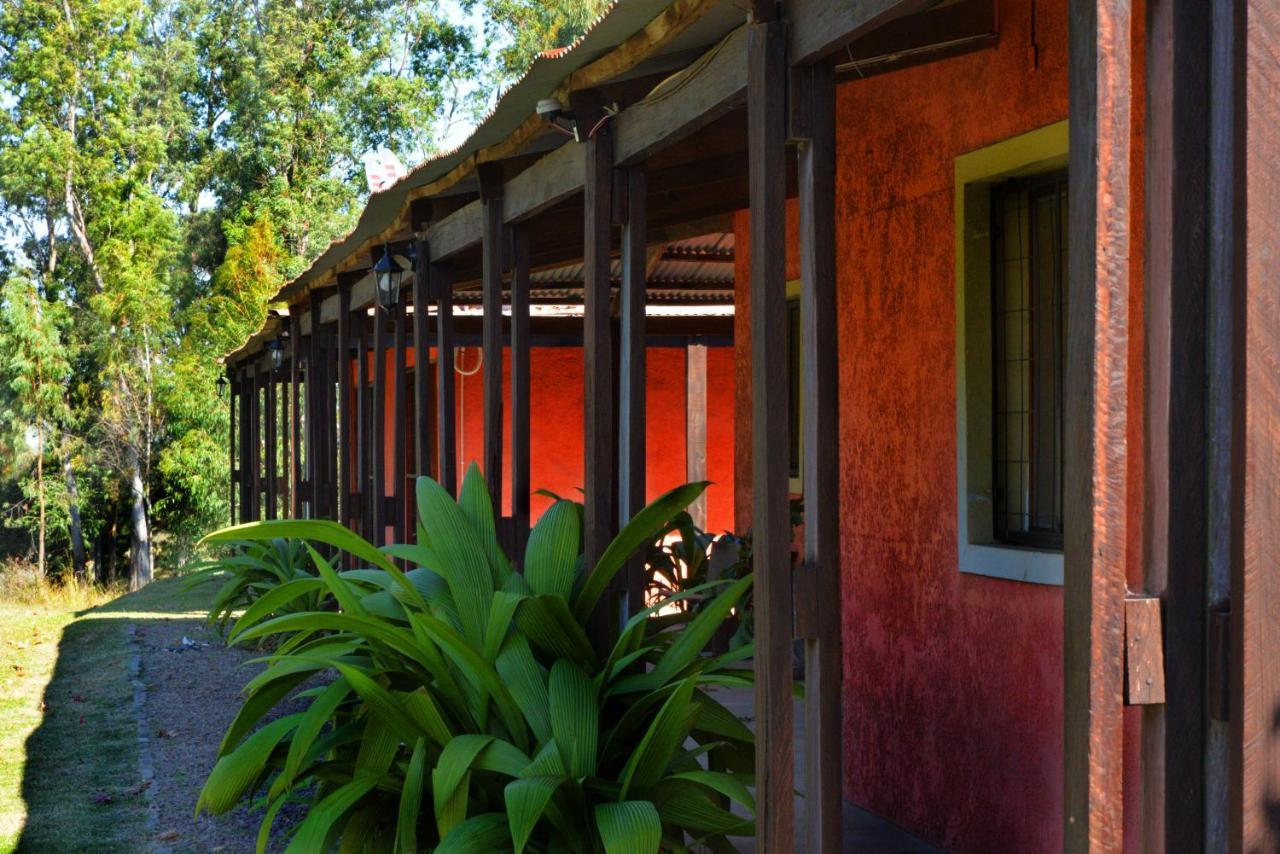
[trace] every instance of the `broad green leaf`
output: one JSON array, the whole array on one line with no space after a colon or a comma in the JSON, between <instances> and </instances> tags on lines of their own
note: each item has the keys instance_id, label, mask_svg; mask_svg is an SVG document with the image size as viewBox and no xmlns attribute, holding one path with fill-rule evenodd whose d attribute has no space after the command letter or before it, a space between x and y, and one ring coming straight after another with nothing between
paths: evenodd
<instances>
[{"instance_id":1,"label":"broad green leaf","mask_svg":"<svg viewBox=\"0 0 1280 854\"><path fill-rule=\"evenodd\" d=\"M341 831L340 823L358 802L376 786L379 779L377 775L360 775L336 789L317 804L310 807L304 820L299 826L286 850L286 854L306 854L328 851L334 840Z\"/></svg>"},{"instance_id":2,"label":"broad green leaf","mask_svg":"<svg viewBox=\"0 0 1280 854\"><path fill-rule=\"evenodd\" d=\"M419 477L416 487L418 507L422 522L429 535L432 548L441 564L435 568L445 578L462 622L462 631L477 649L482 648L490 601L495 587L493 574L489 566L489 558L480 536L472 522L448 493L431 478Z\"/></svg>"},{"instance_id":3,"label":"broad green leaf","mask_svg":"<svg viewBox=\"0 0 1280 854\"><path fill-rule=\"evenodd\" d=\"M560 776L535 776L515 780L507 784L504 790L504 795L513 848L516 854L522 854L529 838L556 790L566 778Z\"/></svg>"},{"instance_id":4,"label":"broad green leaf","mask_svg":"<svg viewBox=\"0 0 1280 854\"><path fill-rule=\"evenodd\" d=\"M428 736L431 740L440 745L448 744L453 736L449 725L426 687L421 686L412 692L396 694L405 712Z\"/></svg>"},{"instance_id":5,"label":"broad green leaf","mask_svg":"<svg viewBox=\"0 0 1280 854\"><path fill-rule=\"evenodd\" d=\"M581 778L594 774L596 769L599 714L597 693L593 683L579 667L570 661L562 659L552 663L548 685L549 707L552 732L561 749L562 756L571 776Z\"/></svg>"},{"instance_id":6,"label":"broad green leaf","mask_svg":"<svg viewBox=\"0 0 1280 854\"><path fill-rule=\"evenodd\" d=\"M425 775L425 740L419 739L416 743L407 767L399 802L397 828L397 850L403 854L418 854L417 829L424 789Z\"/></svg>"},{"instance_id":7,"label":"broad green leaf","mask_svg":"<svg viewBox=\"0 0 1280 854\"><path fill-rule=\"evenodd\" d=\"M574 504L560 499L546 510L530 532L525 554L524 576L531 588L539 594L558 595L568 601L572 593L575 580L575 573L581 542L581 518Z\"/></svg>"},{"instance_id":8,"label":"broad green leaf","mask_svg":"<svg viewBox=\"0 0 1280 854\"><path fill-rule=\"evenodd\" d=\"M228 641L233 642L240 632L278 611L283 607L301 597L321 591L325 586L324 582L317 578L304 578L290 581L269 590L252 603L243 613L233 626L228 636Z\"/></svg>"},{"instance_id":9,"label":"broad green leaf","mask_svg":"<svg viewBox=\"0 0 1280 854\"><path fill-rule=\"evenodd\" d=\"M315 740L338 706L351 692L346 679L340 676L330 683L301 716L297 729L291 738L284 768L272 785L271 796L276 797L285 791L292 783L307 757Z\"/></svg>"},{"instance_id":10,"label":"broad green leaf","mask_svg":"<svg viewBox=\"0 0 1280 854\"><path fill-rule=\"evenodd\" d=\"M498 590L493 595L483 650L484 658L493 662L507 637L515 611L523 596Z\"/></svg>"},{"instance_id":11,"label":"broad green leaf","mask_svg":"<svg viewBox=\"0 0 1280 854\"><path fill-rule=\"evenodd\" d=\"M359 603L359 596L346 581L340 578L326 559L311 545L307 543L307 549L321 578L325 581L338 603L342 611L355 616L367 616L364 610Z\"/></svg>"},{"instance_id":12,"label":"broad green leaf","mask_svg":"<svg viewBox=\"0 0 1280 854\"><path fill-rule=\"evenodd\" d=\"M695 770L672 775L674 779L679 779L701 784L730 799L746 807L754 814L755 808L755 800L748 788L750 781L744 781L740 776L723 772L702 770Z\"/></svg>"},{"instance_id":13,"label":"broad green leaf","mask_svg":"<svg viewBox=\"0 0 1280 854\"><path fill-rule=\"evenodd\" d=\"M606 854L657 854L662 840L662 828L660 816L654 804L648 801L624 801L615 803L605 803L595 806L595 819Z\"/></svg>"},{"instance_id":14,"label":"broad green leaf","mask_svg":"<svg viewBox=\"0 0 1280 854\"><path fill-rule=\"evenodd\" d=\"M663 782L661 798L655 797L655 803L664 822L685 828L692 832L712 834L748 835L754 834L754 820L736 815L717 805L701 786L678 780L670 780Z\"/></svg>"},{"instance_id":15,"label":"broad green leaf","mask_svg":"<svg viewBox=\"0 0 1280 854\"><path fill-rule=\"evenodd\" d=\"M685 679L663 704L641 741L628 760L621 776L621 799L625 799L633 787L642 791L660 780L674 752L686 736L684 727L695 685L694 679Z\"/></svg>"},{"instance_id":16,"label":"broad green leaf","mask_svg":"<svg viewBox=\"0 0 1280 854\"><path fill-rule=\"evenodd\" d=\"M494 737L486 735L462 735L452 739L444 746L433 772L434 795L439 805L442 798L447 798L451 796L482 751L494 741Z\"/></svg>"},{"instance_id":17,"label":"broad green leaf","mask_svg":"<svg viewBox=\"0 0 1280 854\"><path fill-rule=\"evenodd\" d=\"M228 754L260 719L309 675L305 672L288 676L268 685L261 690L250 693L233 720L220 744L218 753L220 757Z\"/></svg>"},{"instance_id":18,"label":"broad green leaf","mask_svg":"<svg viewBox=\"0 0 1280 854\"><path fill-rule=\"evenodd\" d=\"M597 662L593 648L583 628L575 619L564 599L558 596L539 596L523 599L516 610L515 623L535 646L553 657L571 660L587 671L594 671Z\"/></svg>"},{"instance_id":19,"label":"broad green leaf","mask_svg":"<svg viewBox=\"0 0 1280 854\"><path fill-rule=\"evenodd\" d=\"M680 672L695 661L722 625L734 606L752 584L752 575L747 575L716 596L710 603L703 607L692 621L678 636L654 668L654 673L669 676Z\"/></svg>"},{"instance_id":20,"label":"broad green leaf","mask_svg":"<svg viewBox=\"0 0 1280 854\"><path fill-rule=\"evenodd\" d=\"M545 742L551 735L549 704L545 671L534 657L527 638L520 634L512 634L495 660L495 668L502 680L508 687L539 743Z\"/></svg>"},{"instance_id":21,"label":"broad green leaf","mask_svg":"<svg viewBox=\"0 0 1280 854\"><path fill-rule=\"evenodd\" d=\"M408 714L392 693L356 668L341 664L336 664L336 668L348 682L353 690L364 700L372 712L385 722L404 741L412 741L428 734L423 726Z\"/></svg>"},{"instance_id":22,"label":"broad green leaf","mask_svg":"<svg viewBox=\"0 0 1280 854\"><path fill-rule=\"evenodd\" d=\"M492 503L487 483L474 460L467 468L459 494L458 504L463 513L469 518L485 549L493 576L494 588L500 587L504 579L511 574L510 564L498 541Z\"/></svg>"},{"instance_id":23,"label":"broad green leaf","mask_svg":"<svg viewBox=\"0 0 1280 854\"><path fill-rule=\"evenodd\" d=\"M678 487L662 495L633 516L609 545L595 566L590 571L574 602L574 615L580 623L585 623L614 577L631 554L641 547L653 541L655 535L675 514L697 499L708 486L708 482L697 482Z\"/></svg>"},{"instance_id":24,"label":"broad green leaf","mask_svg":"<svg viewBox=\"0 0 1280 854\"><path fill-rule=\"evenodd\" d=\"M300 715L291 715L273 721L250 735L238 748L220 758L209 775L199 795L195 811L197 817L202 810L219 815L233 808L243 795L250 790L262 773L272 752L283 738L298 725Z\"/></svg>"},{"instance_id":25,"label":"broad green leaf","mask_svg":"<svg viewBox=\"0 0 1280 854\"><path fill-rule=\"evenodd\" d=\"M477 854L477 852L500 851L506 847L510 839L507 818L503 813L486 813L469 818L454 828L435 850L435 854Z\"/></svg>"}]
</instances>

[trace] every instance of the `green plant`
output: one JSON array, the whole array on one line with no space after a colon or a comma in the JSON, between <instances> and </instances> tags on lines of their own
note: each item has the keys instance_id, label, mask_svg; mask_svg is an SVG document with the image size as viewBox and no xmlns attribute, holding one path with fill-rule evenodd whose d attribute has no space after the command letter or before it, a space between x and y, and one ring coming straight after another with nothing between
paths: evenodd
<instances>
[{"instance_id":1,"label":"green plant","mask_svg":"<svg viewBox=\"0 0 1280 854\"><path fill-rule=\"evenodd\" d=\"M716 659L703 656L704 647L751 584L750 576L677 594L680 598L719 590L709 604L674 628L649 621L650 609L629 619L608 643L594 647L585 627L619 569L706 488L698 483L671 490L635 516L592 567L581 560L581 510L570 501L555 501L531 532L521 574L515 572L499 546L487 488L473 466L456 501L428 477L417 482L418 542L377 549L335 522L271 520L211 534L209 541L303 539L318 577L291 580L260 596L231 628L232 641L288 635L249 686L244 706L229 728L196 808L221 813L264 785L268 807L258 839L262 850L277 812L290 799L307 798L308 812L291 839L289 851L325 851L340 839L342 850L604 852L686 851L691 844L732 851L728 836L752 833L753 735L713 694L717 687L750 687L753 674L734 665L752 655L750 644ZM302 691L306 708L253 729L271 708L316 674L333 674L331 682ZM268 616L295 597L314 593L321 585L336 599L338 610ZM346 552L367 568L338 572L311 542Z\"/></svg>"},{"instance_id":2,"label":"green plant","mask_svg":"<svg viewBox=\"0 0 1280 854\"><path fill-rule=\"evenodd\" d=\"M270 594L268 601L276 603L269 610L259 609L258 614L274 616L282 613L320 610L328 595L324 584L320 582L303 542L276 537L262 541L246 540L229 541L226 555L190 564L185 568L189 574L183 584L189 587L210 583L222 582L210 609L209 621L224 629L235 613L249 607Z\"/></svg>"}]
</instances>

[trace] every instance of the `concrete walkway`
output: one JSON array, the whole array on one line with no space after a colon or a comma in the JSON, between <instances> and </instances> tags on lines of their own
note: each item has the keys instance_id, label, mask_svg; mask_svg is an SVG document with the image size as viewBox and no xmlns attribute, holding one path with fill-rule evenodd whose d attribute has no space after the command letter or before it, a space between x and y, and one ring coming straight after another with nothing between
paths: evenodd
<instances>
[{"instance_id":1,"label":"concrete walkway","mask_svg":"<svg viewBox=\"0 0 1280 854\"><path fill-rule=\"evenodd\" d=\"M862 854L938 854L943 850L928 845L890 822L846 801L844 805L844 851ZM754 694L750 690L714 690L714 696L753 730L755 729ZM797 790L803 792L804 770L805 766L803 706L798 700L795 704L796 761L795 776ZM803 830L806 820L804 799L798 797L796 807L796 830L797 852L805 852ZM753 852L757 850L753 839L734 840L740 852Z\"/></svg>"}]
</instances>

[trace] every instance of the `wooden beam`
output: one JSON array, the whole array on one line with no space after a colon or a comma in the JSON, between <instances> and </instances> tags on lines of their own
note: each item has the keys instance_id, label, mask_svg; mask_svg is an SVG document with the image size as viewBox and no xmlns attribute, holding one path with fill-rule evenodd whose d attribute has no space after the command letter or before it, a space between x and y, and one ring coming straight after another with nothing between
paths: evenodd
<instances>
[{"instance_id":1,"label":"wooden beam","mask_svg":"<svg viewBox=\"0 0 1280 854\"><path fill-rule=\"evenodd\" d=\"M753 492L756 658L756 764L757 848L762 851L794 851L794 744L792 698L792 599L790 558L789 475L786 455L778 452L788 442L788 378L786 370L786 207L786 32L784 23L776 22L748 26L748 127L750 195L750 292L751 296Z\"/></svg>"},{"instance_id":2,"label":"wooden beam","mask_svg":"<svg viewBox=\"0 0 1280 854\"><path fill-rule=\"evenodd\" d=\"M481 188L482 220L481 226L483 314L482 318L483 354L482 394L483 442L481 467L488 487L495 518L502 518L503 422L503 303L504 231L502 220L502 190L501 171L491 163L487 168L477 170Z\"/></svg>"},{"instance_id":3,"label":"wooden beam","mask_svg":"<svg viewBox=\"0 0 1280 854\"><path fill-rule=\"evenodd\" d=\"M406 294L402 293L394 311L394 341L393 404L393 455L394 463L391 474L395 508L394 525L396 543L406 543L409 527L407 512L408 459L407 454L407 398L408 388L407 365L407 345L408 323Z\"/></svg>"},{"instance_id":4,"label":"wooden beam","mask_svg":"<svg viewBox=\"0 0 1280 854\"><path fill-rule=\"evenodd\" d=\"M1235 171L1232 328L1233 370L1231 529L1232 592L1231 643L1232 647L1230 849L1234 852L1275 850L1280 843L1277 803L1280 791L1280 630L1280 427L1280 307L1276 284L1280 279L1280 110L1275 96L1280 89L1280 26L1274 4L1265 0L1234 2L1232 76L1235 82L1231 162Z\"/></svg>"},{"instance_id":5,"label":"wooden beam","mask_svg":"<svg viewBox=\"0 0 1280 854\"><path fill-rule=\"evenodd\" d=\"M444 266L433 261L429 267L431 290L437 297L437 387L440 483L448 492L457 496L457 444L456 440L457 420L455 399L453 325L453 294L448 272Z\"/></svg>"},{"instance_id":6,"label":"wooden beam","mask_svg":"<svg viewBox=\"0 0 1280 854\"><path fill-rule=\"evenodd\" d=\"M646 244L646 177L642 167L625 167L622 172L626 188L626 198L622 217L619 345L620 349L619 394L619 525L625 525L645 504L646 495L647 361L646 304L646 285L651 253ZM633 616L645 607L646 574L643 555L636 554L628 563L626 573L626 613Z\"/></svg>"},{"instance_id":7,"label":"wooden beam","mask_svg":"<svg viewBox=\"0 0 1280 854\"><path fill-rule=\"evenodd\" d=\"M802 465L805 517L803 563L797 571L809 575L805 588L816 596L808 610L813 618L805 642L806 667L805 732L807 757L805 784L809 851L835 854L843 850L842 791L842 692L840 498L838 319L835 256L836 113L834 71L829 62L793 69L792 99L800 128L797 165L801 280L801 335Z\"/></svg>"},{"instance_id":8,"label":"wooden beam","mask_svg":"<svg viewBox=\"0 0 1280 854\"><path fill-rule=\"evenodd\" d=\"M787 13L789 28L789 56L795 65L809 64L828 57L859 37L868 33L894 18L921 11L936 4L936 0L857 0L853 2L831 2L827 0L787 0Z\"/></svg>"},{"instance_id":9,"label":"wooden beam","mask_svg":"<svg viewBox=\"0 0 1280 854\"><path fill-rule=\"evenodd\" d=\"M431 431L433 402L431 392L429 322L428 307L430 300L428 269L430 262L430 246L424 238L418 238L415 245L416 265L413 282L415 373L415 460L417 464L417 474L432 476L436 475L432 450L434 445Z\"/></svg>"},{"instance_id":10,"label":"wooden beam","mask_svg":"<svg viewBox=\"0 0 1280 854\"><path fill-rule=\"evenodd\" d=\"M323 389L324 377L322 340L323 330L320 317L321 295L314 293L309 306L311 329L307 375L308 402L307 421L309 438L308 449L311 489L311 518L327 518L328 509L325 502L326 489L324 464L323 407Z\"/></svg>"},{"instance_id":11,"label":"wooden beam","mask_svg":"<svg viewBox=\"0 0 1280 854\"><path fill-rule=\"evenodd\" d=\"M612 538L615 520L611 516L615 476L613 357L611 302L612 138L611 128L606 124L580 148L585 158L586 179L583 232L584 260L584 471L585 475L584 524L585 566L593 568ZM616 633L616 590L612 585L590 621L594 636L602 641Z\"/></svg>"},{"instance_id":12,"label":"wooden beam","mask_svg":"<svg viewBox=\"0 0 1280 854\"><path fill-rule=\"evenodd\" d=\"M292 496L291 477L291 470L293 451L291 444L290 417L290 400L287 367L280 378L278 390L278 404L280 411L279 431L281 451L281 468L278 477L280 491L281 514L285 518L291 518L291 500Z\"/></svg>"},{"instance_id":13,"label":"wooden beam","mask_svg":"<svg viewBox=\"0 0 1280 854\"><path fill-rule=\"evenodd\" d=\"M1143 841L1148 850L1165 850L1173 839L1178 845L1205 851L1205 690L1207 621L1206 574L1208 496L1207 491L1206 406L1207 150L1210 5L1196 0L1155 0L1147 4L1145 176L1146 224L1145 344L1146 350L1144 592L1164 601L1166 703L1148 705L1143 714Z\"/></svg>"},{"instance_id":14,"label":"wooden beam","mask_svg":"<svg viewBox=\"0 0 1280 854\"><path fill-rule=\"evenodd\" d=\"M678 86L671 84L666 96L659 94L626 109L614 120L616 139L614 153L615 164L621 166L639 163L655 152L677 142L742 104L747 96L746 26L736 30L708 52L705 59L694 63L681 75Z\"/></svg>"},{"instance_id":15,"label":"wooden beam","mask_svg":"<svg viewBox=\"0 0 1280 854\"><path fill-rule=\"evenodd\" d=\"M1070 6L1070 212L1064 497L1065 851L1119 851L1123 841L1123 734L1122 715L1126 521L1126 431L1127 427L1130 102L1130 4L1125 0L1076 0Z\"/></svg>"},{"instance_id":16,"label":"wooden beam","mask_svg":"<svg viewBox=\"0 0 1280 854\"><path fill-rule=\"evenodd\" d=\"M1157 706L1166 703L1166 659L1163 647L1163 636L1160 598L1149 596L1131 596L1125 599L1125 702L1130 705ZM1163 840L1158 828L1145 827L1143 836L1144 846L1150 844L1153 838L1148 831L1157 830L1155 840ZM1162 795L1166 789L1162 784L1158 790ZM1181 807L1191 807L1188 803L1178 802ZM1162 844L1159 850L1166 850Z\"/></svg>"},{"instance_id":17,"label":"wooden beam","mask_svg":"<svg viewBox=\"0 0 1280 854\"><path fill-rule=\"evenodd\" d=\"M361 457L360 474L358 490L360 505L360 523L362 535L371 542L374 538L373 509L375 500L372 491L375 448L374 429L374 417L375 401L370 376L372 368L371 350L373 333L372 328L373 320L361 309L354 314L359 330L359 391L360 405L359 428L359 444Z\"/></svg>"},{"instance_id":18,"label":"wooden beam","mask_svg":"<svg viewBox=\"0 0 1280 854\"><path fill-rule=\"evenodd\" d=\"M529 243L527 227L521 223L512 228L511 319L511 433L512 437L511 474L514 558L518 566L523 570L523 556L530 526L531 467L530 446L531 418L530 396L531 386L530 359L530 301Z\"/></svg>"},{"instance_id":19,"label":"wooden beam","mask_svg":"<svg viewBox=\"0 0 1280 854\"><path fill-rule=\"evenodd\" d=\"M250 442L251 462L248 471L251 487L249 518L253 521L262 520L262 472L264 457L262 448L263 424L263 409L262 402L263 392L261 375L255 370L250 376L251 391L250 404L251 421L250 426Z\"/></svg>"}]
</instances>

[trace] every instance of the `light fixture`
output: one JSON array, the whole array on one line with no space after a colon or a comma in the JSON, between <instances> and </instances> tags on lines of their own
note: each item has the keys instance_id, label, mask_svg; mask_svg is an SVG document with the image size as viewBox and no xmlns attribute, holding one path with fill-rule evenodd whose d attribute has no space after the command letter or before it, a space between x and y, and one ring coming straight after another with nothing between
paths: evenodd
<instances>
[{"instance_id":1,"label":"light fixture","mask_svg":"<svg viewBox=\"0 0 1280 854\"><path fill-rule=\"evenodd\" d=\"M265 348L270 354L273 368L278 370L282 367L284 348L284 342L282 338L277 338L265 343Z\"/></svg>"},{"instance_id":2,"label":"light fixture","mask_svg":"<svg viewBox=\"0 0 1280 854\"><path fill-rule=\"evenodd\" d=\"M221 374L215 382L217 392L219 399L225 400L229 384L229 382L225 374Z\"/></svg>"},{"instance_id":3,"label":"light fixture","mask_svg":"<svg viewBox=\"0 0 1280 854\"><path fill-rule=\"evenodd\" d=\"M407 256L393 256L391 248L385 245L383 257L373 266L377 291L378 304L384 309L390 309L399 303L402 283L405 273L413 268L414 256L412 245L407 249ZM403 266L401 260L408 262Z\"/></svg>"}]
</instances>

